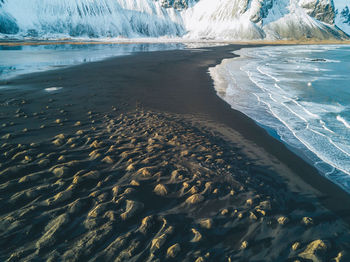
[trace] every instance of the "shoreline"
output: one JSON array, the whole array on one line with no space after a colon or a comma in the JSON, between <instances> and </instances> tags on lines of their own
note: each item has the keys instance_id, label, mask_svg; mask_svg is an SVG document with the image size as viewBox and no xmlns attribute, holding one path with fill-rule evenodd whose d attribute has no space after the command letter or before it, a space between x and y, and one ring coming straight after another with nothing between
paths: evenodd
<instances>
[{"instance_id":1,"label":"shoreline","mask_svg":"<svg viewBox=\"0 0 350 262\"><path fill-rule=\"evenodd\" d=\"M115 222L99 225L100 215L116 203L127 204L121 218L129 218L124 226L132 228L124 237L128 240L130 233L136 240L129 245L137 251L144 245L139 236L134 236L135 229L133 225L139 225L143 216L157 217L152 223L145 218L142 231L165 223L152 241L146 240L146 250L153 246L153 241L163 241L172 246L164 250L161 243L159 249L168 254L152 253L161 258L176 256L179 245L184 251L182 258L216 259L224 253L226 257L256 259L267 253L270 259L299 257L310 258L306 251L311 244L318 239L325 239L328 250L325 256L330 259L348 248L345 240L349 238L349 214L350 195L319 174L317 170L292 152L281 142L272 137L252 120L242 113L234 110L216 94L208 69L226 58L235 57L232 51L248 46L242 45L230 45L217 47L138 53L41 73L35 73L12 79L10 85L14 88L1 94L1 102L12 101L5 107L0 119L9 122L2 130L1 136L9 140L3 150L15 153L17 149L11 145L38 143L41 150L52 150L52 142L60 148L49 161L56 161L66 154L68 159L79 159L78 163L59 163L57 172L48 165L44 173L53 172L60 178L54 183L61 191L44 202L56 208L52 211L55 216L81 199L96 199L96 205L81 207L84 212L91 208L84 223L88 235L80 241L89 237L96 240L88 243L101 244L93 233L100 234L103 240L113 238L109 233ZM52 247L50 243L61 243L60 233L47 231L36 243L29 243L27 252L35 257L34 250L39 254ZM8 186L16 190L16 179L30 181L36 173L32 173L29 178L16 178L1 185L0 200L12 202L4 197ZM76 221L59 216L51 224L60 229ZM68 172L71 167L75 170L101 168L101 175L86 173L78 171L74 176ZM153 186L156 192L163 194L169 190L174 192L158 203L152 194ZM94 247L85 250L72 250L64 255L89 256L86 252ZM206 182L217 183L218 189L209 194ZM72 193L81 178L85 190ZM12 165L21 155L16 154L3 165ZM47 93L43 89L53 87L64 87L57 92ZM83 179L95 180L97 176L102 176L96 187ZM104 257L122 239L102 251ZM34 210L44 208L42 203L34 201ZM145 176L154 175L150 181L139 178L140 172ZM125 191L121 195L110 179ZM141 215L136 217L125 211L130 209ZM297 238L301 247L290 248ZM108 200L108 193L113 188L114 199ZM189 242L177 244L181 235ZM114 173L122 177L117 181L110 177ZM208 227L208 221L214 221L217 228ZM11 177L11 172L7 170L2 178ZM107 213L110 220L119 214ZM20 133L19 128L27 128L26 134ZM148 157L144 159L141 150L146 150ZM201 204L188 206L183 202L196 204L197 199ZM217 239L220 246L211 247ZM197 220L204 218L211 219L205 222ZM193 187L187 193L187 184ZM73 201L75 196L86 194ZM199 230L197 223L205 226ZM17 256L27 256L24 251ZM165 208L171 202L171 210ZM191 240L189 232L196 236ZM191 253L198 248L200 253ZM173 241L166 240L174 235ZM29 209L26 215L34 213ZM7 138L5 131L12 135ZM82 158L87 153L90 158ZM42 163L46 158L37 160ZM285 241L286 233L290 237ZM195 228L187 228L187 224ZM271 202L272 208L266 202Z\"/></svg>"},{"instance_id":2,"label":"shoreline","mask_svg":"<svg viewBox=\"0 0 350 262\"><path fill-rule=\"evenodd\" d=\"M316 169L324 177L328 179L327 176L336 173L344 179L349 175L342 165L338 165L338 167L328 160L322 159L319 153L312 150L313 147L307 144L307 140L301 141L292 134L296 130L291 130L288 126L288 124L283 122L287 120L282 118L277 114L276 116L263 106L258 106L259 110L255 112L260 112L262 116L255 114L250 111L253 107L249 106L254 105L256 101L260 103L260 96L256 95L259 99L252 101L250 100L249 95L252 91L245 91L242 82L250 86L258 87L259 85L248 77L239 73L233 76L238 87L236 92L241 96L244 94L245 99L241 99L248 105L246 106L236 98L226 94L231 87L227 88L231 82L230 78L225 75L228 73L233 72L247 63L254 61L260 61L260 59L255 59L248 53L251 52L258 55L261 51L266 51L263 46L263 49L249 50L249 48L240 50L234 53L239 56L233 59L222 60L222 63L214 67L210 68L210 74L214 80L214 86L218 96L228 103L234 110L241 111L249 117L256 121L258 125L264 129L273 137L284 144L290 150ZM350 195L350 189L348 188L346 180L341 182L330 179L329 180L337 186ZM287 132L282 132L282 136L287 137L287 139L282 139L281 135L276 131L281 128L288 128ZM273 122L276 126L274 127L265 124L263 120L266 116L269 120L265 122ZM319 164L327 166L328 170L322 169L318 169L317 164ZM284 50L283 47L273 47L273 50ZM227 69L226 63L230 63L230 67L234 67L236 69ZM271 76L271 81L279 81ZM297 142L291 142L295 138ZM269 50L270 45L265 47ZM259 62L254 62L255 66ZM326 48L326 46L322 46L322 48ZM262 64L258 64L260 68ZM289 139L292 135L293 139Z\"/></svg>"},{"instance_id":3,"label":"shoreline","mask_svg":"<svg viewBox=\"0 0 350 262\"><path fill-rule=\"evenodd\" d=\"M63 45L67 44L74 45L89 45L122 44L185 44L198 44L207 45L211 44L226 45L244 45L248 46L255 45L330 45L334 44L341 45L350 45L350 40L283 40L275 40L277 41L269 40L231 41L232 40L207 40L177 39L166 39L158 41L152 39L143 39L121 40L112 41L100 40L76 40L72 39L62 40L25 40L27 41L19 40L10 40L6 41L0 40L0 46L21 46L34 45L32 46L41 45Z\"/></svg>"},{"instance_id":4,"label":"shoreline","mask_svg":"<svg viewBox=\"0 0 350 262\"><path fill-rule=\"evenodd\" d=\"M163 103L153 87L161 85L156 80L151 79L152 86L144 87L141 82L145 76L144 74L136 80L137 90L130 90L133 97L129 97L130 93L125 97L117 97L121 104L126 104L132 108L137 105L153 110L160 111L166 111L172 113L190 115L204 115L212 120L223 124L242 135L242 137L262 148L290 168L293 172L307 174L300 178L310 185L321 192L322 198L329 199L324 201L332 210L339 211L343 210L343 204L338 203L340 198L350 204L350 195L336 184L322 176L317 169L286 147L284 143L268 134L266 130L257 124L242 112L232 109L229 104L217 96L213 81L208 72L208 67L213 67L219 64L224 59L238 57L231 52L244 48L254 47L255 45L227 45L219 47L205 47L201 49L224 49L220 58L213 54L205 66L202 65L195 69L201 74L200 84L205 83L210 86L210 90L206 90L205 100L211 100L209 104L212 107L208 110L202 100L196 107L191 106L192 97L196 96L196 92L201 89L200 85L196 82L197 88L189 93L190 101L186 101L186 107L178 108L175 102L182 103L179 99L184 97L183 90L177 93L175 87L172 91L168 86L167 91L172 92L176 95L176 102L168 100L171 98L164 92L161 93ZM51 86L65 86L67 82L63 77L67 74L69 78L74 77L75 72L69 71L93 70L95 66L99 69L113 66L115 61L119 68L124 61L136 59L140 56L150 57L155 52L158 60L162 60L162 53L170 53L203 52L195 50L186 49L182 50L157 51L149 53L141 53L137 52L129 56L117 57L115 58L111 57L104 60L83 64L75 65L49 72L40 72L18 77L9 82L8 86L47 86L47 84L42 84L43 81L48 82L54 80ZM131 79L131 73L127 72L123 72L130 81ZM156 62L147 61L153 69ZM168 76L164 74L162 81L167 81ZM146 96L150 90L153 97ZM243 125L236 126L234 122L238 122ZM58 80L54 79L56 75L60 75ZM135 61L128 61L127 64L131 64ZM171 84L174 87L177 83L176 82ZM349 213L349 224L350 222L350 211ZM186 76L185 81L190 77ZM73 83L78 86L80 83ZM194 65L196 61L190 63ZM89 83L90 87L94 83ZM260 47L265 45L256 45ZM79 79L73 79L77 82ZM162 91L157 87L158 91ZM318 177L321 179L313 179Z\"/></svg>"}]
</instances>

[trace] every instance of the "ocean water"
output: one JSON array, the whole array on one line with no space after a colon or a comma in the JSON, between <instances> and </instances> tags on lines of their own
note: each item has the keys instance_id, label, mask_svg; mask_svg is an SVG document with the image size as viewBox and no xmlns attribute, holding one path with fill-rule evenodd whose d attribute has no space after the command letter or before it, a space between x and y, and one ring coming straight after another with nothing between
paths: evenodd
<instances>
[{"instance_id":1,"label":"ocean water","mask_svg":"<svg viewBox=\"0 0 350 262\"><path fill-rule=\"evenodd\" d=\"M184 45L180 43L168 43L164 44L160 43L136 43L134 44L66 44L36 45L12 46L0 46L0 80L6 80L24 74L37 72L56 69L59 68L89 62L99 61L107 58L132 54L138 52L146 52L164 50L180 49L184 47Z\"/></svg>"},{"instance_id":2,"label":"ocean water","mask_svg":"<svg viewBox=\"0 0 350 262\"><path fill-rule=\"evenodd\" d=\"M244 113L266 129L270 134L286 143L289 147L315 166L322 174L350 193L350 46L342 45L315 45L313 46L275 46L243 49L237 52L241 57L225 60L219 65L209 70L213 78L218 95L235 109Z\"/></svg>"}]
</instances>

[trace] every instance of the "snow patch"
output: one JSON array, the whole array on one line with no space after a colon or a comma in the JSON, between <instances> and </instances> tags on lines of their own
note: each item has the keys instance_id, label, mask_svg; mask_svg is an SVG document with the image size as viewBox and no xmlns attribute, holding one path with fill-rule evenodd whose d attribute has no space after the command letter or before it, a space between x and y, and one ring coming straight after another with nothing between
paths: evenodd
<instances>
[{"instance_id":1,"label":"snow patch","mask_svg":"<svg viewBox=\"0 0 350 262\"><path fill-rule=\"evenodd\" d=\"M48 1L36 0L2 0L0 7L0 35L10 37L44 39L57 39L71 37L131 39L149 37L155 38L162 37L193 39L237 40L286 39L342 39L347 37L334 26L334 6L332 0L200 0L183 0L179 1L161 0L102 0L98 1L84 0L52 0ZM343 24L338 21L344 18L335 17L341 29Z\"/></svg>"}]
</instances>

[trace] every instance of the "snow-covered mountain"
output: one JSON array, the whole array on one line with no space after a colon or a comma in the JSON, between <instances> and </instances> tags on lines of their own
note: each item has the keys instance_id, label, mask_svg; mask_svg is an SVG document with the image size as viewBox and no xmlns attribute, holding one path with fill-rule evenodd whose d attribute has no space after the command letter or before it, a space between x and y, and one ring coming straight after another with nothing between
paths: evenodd
<instances>
[{"instance_id":1,"label":"snow-covered mountain","mask_svg":"<svg viewBox=\"0 0 350 262\"><path fill-rule=\"evenodd\" d=\"M338 0L335 3L336 12L335 10L336 15L335 22L335 23L338 27L339 28L349 35L350 35L350 0Z\"/></svg>"},{"instance_id":2,"label":"snow-covered mountain","mask_svg":"<svg viewBox=\"0 0 350 262\"><path fill-rule=\"evenodd\" d=\"M101 0L97 1L89 0L0 0L0 32L1 36L20 37L49 38L76 37L117 37L124 38L147 37L181 37L189 39L247 40L256 39L343 39L348 37L339 28L344 29L339 22L349 21L349 13L343 10L337 14L333 0Z\"/></svg>"},{"instance_id":3,"label":"snow-covered mountain","mask_svg":"<svg viewBox=\"0 0 350 262\"><path fill-rule=\"evenodd\" d=\"M15 32L22 35L46 37L86 36L91 37L138 37L142 36L157 37L164 35L174 36L183 34L184 30L181 17L177 11L173 8L163 8L159 2L154 2L151 0L100 0L96 1L88 0L2 0L3 4L0 8L0 33L11 33Z\"/></svg>"},{"instance_id":4,"label":"snow-covered mountain","mask_svg":"<svg viewBox=\"0 0 350 262\"><path fill-rule=\"evenodd\" d=\"M201 0L192 8L186 10L184 16L185 26L189 31L188 35L192 37L210 37L214 38L221 37L228 39L232 38L237 39L305 39L314 38L319 39L342 38L343 34L334 25L334 19L335 15L333 1L331 0L219 0L215 1L211 0Z\"/></svg>"}]
</instances>

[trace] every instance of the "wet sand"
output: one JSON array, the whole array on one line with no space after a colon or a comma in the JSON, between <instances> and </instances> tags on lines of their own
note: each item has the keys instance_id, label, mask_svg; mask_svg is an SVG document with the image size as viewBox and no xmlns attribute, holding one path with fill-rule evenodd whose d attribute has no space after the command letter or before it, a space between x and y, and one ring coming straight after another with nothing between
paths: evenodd
<instances>
[{"instance_id":1,"label":"wet sand","mask_svg":"<svg viewBox=\"0 0 350 262\"><path fill-rule=\"evenodd\" d=\"M241 113L233 110L217 97L207 69L225 58L233 57L232 51L244 46L233 45L197 49L143 53L42 73L28 75L0 85L9 85L12 89L3 89L0 96L1 109L0 114L1 130L0 163L0 247L0 261L198 261L331 261L348 261L350 248L349 211L349 196L335 185L320 176L315 169L294 154ZM58 90L44 91L56 86Z\"/></svg>"}]
</instances>

